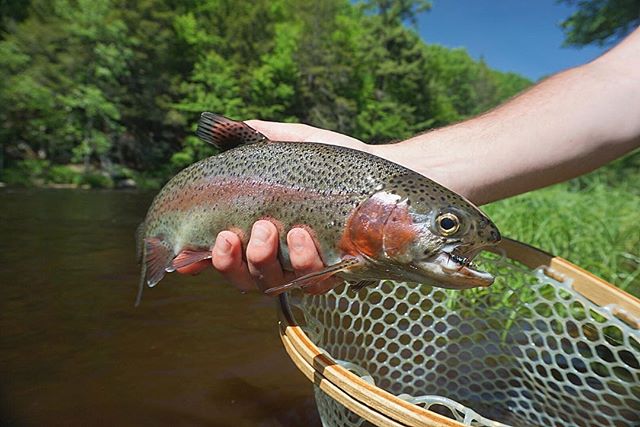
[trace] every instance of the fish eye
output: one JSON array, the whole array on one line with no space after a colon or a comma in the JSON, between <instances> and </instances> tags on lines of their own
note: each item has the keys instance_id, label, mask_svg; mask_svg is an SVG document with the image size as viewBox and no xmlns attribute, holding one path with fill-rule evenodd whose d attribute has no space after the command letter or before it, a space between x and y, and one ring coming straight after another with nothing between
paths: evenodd
<instances>
[{"instance_id":1,"label":"fish eye","mask_svg":"<svg viewBox=\"0 0 640 427\"><path fill-rule=\"evenodd\" d=\"M455 234L459 230L460 226L460 222L459 218L455 215L451 213L446 213L439 215L436 219L436 223L438 230L441 234L445 236L449 236Z\"/></svg>"}]
</instances>

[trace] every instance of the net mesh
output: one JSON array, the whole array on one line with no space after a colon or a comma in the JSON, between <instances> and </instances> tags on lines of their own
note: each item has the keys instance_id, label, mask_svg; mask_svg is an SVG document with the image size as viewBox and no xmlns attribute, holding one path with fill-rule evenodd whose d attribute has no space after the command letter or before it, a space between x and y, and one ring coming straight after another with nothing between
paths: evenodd
<instances>
[{"instance_id":1,"label":"net mesh","mask_svg":"<svg viewBox=\"0 0 640 427\"><path fill-rule=\"evenodd\" d=\"M290 304L302 312L299 320L310 339L339 363L364 379L408 401L472 426L565 426L640 426L640 332L610 314L613 307L598 307L571 289L571 279L559 282L546 275L543 269L531 270L512 260L485 252L478 263L484 270L493 272L497 277L496 283L488 289L449 291L424 285L386 282L356 292L347 287L319 296L293 297ZM316 401L324 426L364 426L368 423L316 388Z\"/></svg>"}]
</instances>

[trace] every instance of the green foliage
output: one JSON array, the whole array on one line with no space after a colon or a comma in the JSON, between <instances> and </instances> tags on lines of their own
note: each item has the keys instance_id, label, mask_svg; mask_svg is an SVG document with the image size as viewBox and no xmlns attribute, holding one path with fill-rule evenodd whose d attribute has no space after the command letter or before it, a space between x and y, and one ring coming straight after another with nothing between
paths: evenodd
<instances>
[{"instance_id":1,"label":"green foliage","mask_svg":"<svg viewBox=\"0 0 640 427\"><path fill-rule=\"evenodd\" d=\"M191 136L186 138L184 146L180 151L173 154L170 160L170 164L174 172L184 168L198 160L215 154L215 148L202 141L198 138L194 136Z\"/></svg>"},{"instance_id":2,"label":"green foliage","mask_svg":"<svg viewBox=\"0 0 640 427\"><path fill-rule=\"evenodd\" d=\"M582 46L594 43L601 46L612 44L619 40L640 25L640 0L558 0L571 5L577 5L578 9L568 18L560 24L565 33L565 45Z\"/></svg>"},{"instance_id":3,"label":"green foliage","mask_svg":"<svg viewBox=\"0 0 640 427\"><path fill-rule=\"evenodd\" d=\"M102 189L109 189L114 187L114 182L112 178L108 175L104 173L93 171L89 171L80 176L78 184L81 186L87 186L91 188Z\"/></svg>"},{"instance_id":4,"label":"green foliage","mask_svg":"<svg viewBox=\"0 0 640 427\"><path fill-rule=\"evenodd\" d=\"M113 165L111 168L111 177L115 180L134 179L136 172L133 170L122 165Z\"/></svg>"},{"instance_id":5,"label":"green foliage","mask_svg":"<svg viewBox=\"0 0 640 427\"><path fill-rule=\"evenodd\" d=\"M92 169L83 171L80 168L68 165L51 165L49 161L37 159L28 159L17 162L10 168L4 170L0 179L10 185L26 187L35 186L63 185L80 186L88 186L92 188L113 188L114 184L114 179L134 178L135 172L125 169L129 174L125 177L123 173L111 175L103 172Z\"/></svg>"},{"instance_id":6,"label":"green foliage","mask_svg":"<svg viewBox=\"0 0 640 427\"><path fill-rule=\"evenodd\" d=\"M377 15L381 16L386 24L397 24L406 21L410 21L415 26L417 22L417 14L427 11L431 9L431 2L427 0L366 0L364 3L364 10L374 10Z\"/></svg>"},{"instance_id":7,"label":"green foliage","mask_svg":"<svg viewBox=\"0 0 640 427\"><path fill-rule=\"evenodd\" d=\"M526 89L531 85L531 81L515 73L508 72L508 74L491 70L491 75L495 88L495 100L499 102L503 102L520 93Z\"/></svg>"},{"instance_id":8,"label":"green foliage","mask_svg":"<svg viewBox=\"0 0 640 427\"><path fill-rule=\"evenodd\" d=\"M171 86L170 81L179 75L170 56L174 52L167 42L172 38L170 16L161 12L167 9L163 1L128 2L121 0L58 0L54 1L34 0L28 18L16 27L0 44L0 106L0 138L12 144L25 143L55 163L66 163L71 160L104 168L113 161L139 167L149 167L164 157L170 141L185 130L176 131L176 122L184 126L184 121L169 110ZM9 147L8 161L16 160Z\"/></svg>"},{"instance_id":9,"label":"green foliage","mask_svg":"<svg viewBox=\"0 0 640 427\"><path fill-rule=\"evenodd\" d=\"M0 0L0 39L2 39L4 34L16 23L25 19L28 15L29 0Z\"/></svg>"},{"instance_id":10,"label":"green foliage","mask_svg":"<svg viewBox=\"0 0 640 427\"><path fill-rule=\"evenodd\" d=\"M485 208L504 235L526 242L563 257L616 285L634 295L640 295L640 234L638 230L638 213L640 209L640 174L637 169L627 171L625 180L616 182L615 187L606 184L615 167L609 167L586 176L577 181L568 182L494 203ZM640 157L637 153L622 161Z\"/></svg>"},{"instance_id":11,"label":"green foliage","mask_svg":"<svg viewBox=\"0 0 640 427\"><path fill-rule=\"evenodd\" d=\"M635 151L597 170L597 172L576 178L567 183L568 187L573 191L578 191L590 188L591 186L598 185L614 188L622 188L626 191L635 196L640 196L640 149Z\"/></svg>"},{"instance_id":12,"label":"green foliage","mask_svg":"<svg viewBox=\"0 0 640 427\"><path fill-rule=\"evenodd\" d=\"M169 172L168 172L167 168L165 168L155 171L144 171L140 172L134 171L132 178L136 183L137 188L143 190L157 190L161 189L165 182Z\"/></svg>"},{"instance_id":13,"label":"green foliage","mask_svg":"<svg viewBox=\"0 0 640 427\"><path fill-rule=\"evenodd\" d=\"M70 167L67 165L54 165L49 168L46 180L48 183L61 184L79 184L82 179L82 174L75 168Z\"/></svg>"},{"instance_id":14,"label":"green foliage","mask_svg":"<svg viewBox=\"0 0 640 427\"><path fill-rule=\"evenodd\" d=\"M139 171L162 171L166 176L216 151L191 136L199 113L208 110L234 117L303 122L343 132L373 143L405 138L429 127L444 125L490 108L529 85L527 79L490 70L484 63L474 61L463 51L425 45L416 33L402 23L415 21L416 14L431 7L425 0L371 0L360 5L344 0L259 0L255 2L237 2L230 0L32 0L28 5L9 2L3 20L7 35L0 42L0 139L5 142L3 162L12 170L27 170L17 164L27 158L43 158L55 165L73 163L113 175L113 164ZM35 176L25 182L40 183L43 178Z\"/></svg>"},{"instance_id":15,"label":"green foliage","mask_svg":"<svg viewBox=\"0 0 640 427\"><path fill-rule=\"evenodd\" d=\"M46 160L30 158L16 162L13 168L5 169L0 176L0 180L10 185L25 187L43 184L46 181L47 173L50 163Z\"/></svg>"}]
</instances>

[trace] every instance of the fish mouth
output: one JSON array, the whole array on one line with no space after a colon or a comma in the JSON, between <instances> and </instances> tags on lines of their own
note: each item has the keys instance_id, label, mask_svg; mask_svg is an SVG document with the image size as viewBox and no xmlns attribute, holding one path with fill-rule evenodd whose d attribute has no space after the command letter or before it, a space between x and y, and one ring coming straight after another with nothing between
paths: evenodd
<instances>
[{"instance_id":1,"label":"fish mouth","mask_svg":"<svg viewBox=\"0 0 640 427\"><path fill-rule=\"evenodd\" d=\"M477 249L465 252L461 251L462 247L450 245L445 247L433 257L427 260L416 263L417 267L429 275L435 281L437 286L452 289L466 289L478 287L489 287L495 280L494 276L489 273L479 270L471 262L474 257L482 248Z\"/></svg>"}]
</instances>

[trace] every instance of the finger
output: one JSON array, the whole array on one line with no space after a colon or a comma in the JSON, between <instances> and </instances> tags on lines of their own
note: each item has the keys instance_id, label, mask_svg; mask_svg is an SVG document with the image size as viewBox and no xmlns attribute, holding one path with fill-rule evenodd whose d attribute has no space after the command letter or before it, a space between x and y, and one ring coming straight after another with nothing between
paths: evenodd
<instances>
[{"instance_id":1,"label":"finger","mask_svg":"<svg viewBox=\"0 0 640 427\"><path fill-rule=\"evenodd\" d=\"M254 289L255 282L242 258L242 244L240 238L234 233L230 231L223 231L218 234L212 253L212 264L229 282L242 291L248 291Z\"/></svg>"},{"instance_id":2,"label":"finger","mask_svg":"<svg viewBox=\"0 0 640 427\"><path fill-rule=\"evenodd\" d=\"M264 291L265 289L282 284L284 280L283 272L277 256L278 250L278 231L272 223L264 220L260 220L255 223L252 229L251 236L247 248L247 262L249 271L256 280L259 288Z\"/></svg>"},{"instance_id":3,"label":"finger","mask_svg":"<svg viewBox=\"0 0 640 427\"><path fill-rule=\"evenodd\" d=\"M297 123L283 123L255 120L248 120L245 123L262 133L271 140L282 141L292 141L319 142L350 147L358 149L362 151L368 151L368 146L361 141L352 137L335 132L306 125Z\"/></svg>"},{"instance_id":4,"label":"finger","mask_svg":"<svg viewBox=\"0 0 640 427\"><path fill-rule=\"evenodd\" d=\"M319 255L316 247L311 237L307 231L301 228L295 228L290 230L287 236L287 242L291 264L298 277L320 270L324 267L323 263Z\"/></svg>"},{"instance_id":5,"label":"finger","mask_svg":"<svg viewBox=\"0 0 640 427\"><path fill-rule=\"evenodd\" d=\"M306 230L299 228L294 228L287 234L287 241L291 263L295 271L297 277L321 270L324 266L323 262L311 237ZM325 293L332 289L341 283L342 279L330 278L318 283L305 287L304 291L310 294L320 294Z\"/></svg>"}]
</instances>

